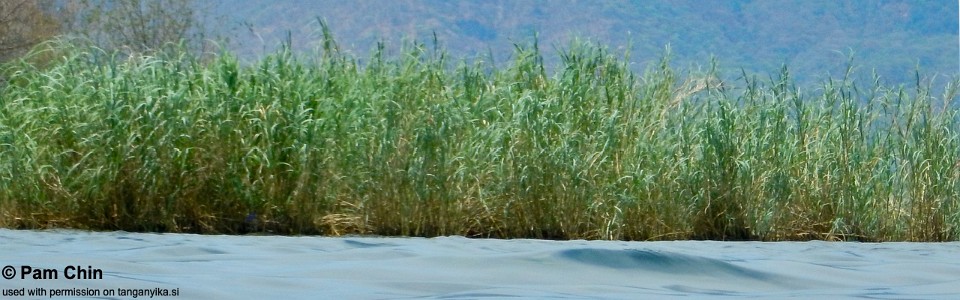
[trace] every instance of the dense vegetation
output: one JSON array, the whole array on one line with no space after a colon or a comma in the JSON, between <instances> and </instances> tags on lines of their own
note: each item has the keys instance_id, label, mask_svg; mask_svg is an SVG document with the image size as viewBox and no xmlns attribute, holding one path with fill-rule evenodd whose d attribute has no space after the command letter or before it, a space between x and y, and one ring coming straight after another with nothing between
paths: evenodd
<instances>
[{"instance_id":1,"label":"dense vegetation","mask_svg":"<svg viewBox=\"0 0 960 300\"><path fill-rule=\"evenodd\" d=\"M843 76L822 83L817 90L796 89L787 69L760 81L749 76L737 82L724 82L712 73L678 72L665 60L636 77L623 59L600 46L575 41L557 52L562 64L554 74L546 72L538 43L516 45L512 63L503 65L450 60L440 49L411 43L392 57L380 47L362 63L342 52L325 29L321 50L306 57L281 50L251 65L242 65L228 52L206 63L189 56L113 55L90 48L53 43L31 55L53 55L61 59L45 70L21 61L2 68L9 81L0 88L0 226L18 228L66 227L99 230L223 233L268 232L286 234L466 235L470 237L651 240L664 239L733 239L796 240L815 239L939 241L960 239L960 142L957 110L945 103L955 99L956 81L943 93L931 91L921 82L909 88L857 84Z\"/></svg>"}]
</instances>

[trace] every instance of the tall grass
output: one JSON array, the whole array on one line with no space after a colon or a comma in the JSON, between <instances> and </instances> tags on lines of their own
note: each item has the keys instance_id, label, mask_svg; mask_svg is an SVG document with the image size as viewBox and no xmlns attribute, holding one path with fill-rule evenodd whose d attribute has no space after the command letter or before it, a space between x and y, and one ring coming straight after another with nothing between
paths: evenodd
<instances>
[{"instance_id":1,"label":"tall grass","mask_svg":"<svg viewBox=\"0 0 960 300\"><path fill-rule=\"evenodd\" d=\"M576 41L558 51L562 64L548 75L538 44L517 45L513 61L500 69L482 61L451 61L443 51L412 42L391 57L381 44L363 63L339 50L328 34L314 56L297 56L284 49L246 67L228 52L207 63L188 57L123 56L53 45L64 57L44 70L23 62L4 67L9 81L0 91L0 226L16 228L66 227L101 230L225 233L439 235L510 238L656 240L669 239L940 241L960 239L960 141L954 84L936 96L919 81L915 87L884 87L840 79L826 81L816 90L796 89L786 69L764 81L745 76L736 82L718 81L716 72L682 73L670 68L666 59L638 76L604 47Z\"/></svg>"}]
</instances>

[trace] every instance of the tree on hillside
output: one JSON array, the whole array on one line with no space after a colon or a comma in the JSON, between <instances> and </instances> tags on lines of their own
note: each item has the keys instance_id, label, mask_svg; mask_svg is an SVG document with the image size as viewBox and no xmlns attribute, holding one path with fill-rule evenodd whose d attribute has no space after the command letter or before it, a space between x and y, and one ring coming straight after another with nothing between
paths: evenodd
<instances>
[{"instance_id":1,"label":"tree on hillside","mask_svg":"<svg viewBox=\"0 0 960 300\"><path fill-rule=\"evenodd\" d=\"M88 39L99 47L109 51L118 51L130 53L138 53L176 51L181 47L193 54L202 54L207 46L207 33L202 2L190 0L80 0L68 2L65 9L72 12L64 23L66 31Z\"/></svg>"},{"instance_id":2,"label":"tree on hillside","mask_svg":"<svg viewBox=\"0 0 960 300\"><path fill-rule=\"evenodd\" d=\"M59 32L59 24L50 11L46 11L43 7L49 7L47 1L27 0L1 0L0 5L0 62L7 61L21 55L38 43L51 38Z\"/></svg>"}]
</instances>

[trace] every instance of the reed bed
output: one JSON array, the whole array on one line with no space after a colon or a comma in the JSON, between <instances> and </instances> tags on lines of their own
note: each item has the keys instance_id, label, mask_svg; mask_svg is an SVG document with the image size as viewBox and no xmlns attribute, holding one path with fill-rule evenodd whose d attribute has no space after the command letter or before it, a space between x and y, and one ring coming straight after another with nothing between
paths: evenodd
<instances>
[{"instance_id":1,"label":"reed bed","mask_svg":"<svg viewBox=\"0 0 960 300\"><path fill-rule=\"evenodd\" d=\"M292 55L286 48L246 66L226 52L205 63L187 55L116 55L89 48L53 44L37 56L56 51L61 58L43 69L22 61L4 66L6 84L0 84L0 226L12 228L62 228L166 232L432 236L445 235L504 238L650 240L654 239L931 241L960 240L960 146L955 81L941 93L934 93L920 81L914 86L887 87L838 78L806 91L796 87L785 69L762 81L751 77L721 82L715 72L679 72L666 59L636 76L624 60L595 44L576 42L557 50L561 63L549 75L537 42L517 46L512 62L498 67L481 60L451 60L442 50L411 42L391 56L382 45L363 61L341 52L327 35L314 55Z\"/></svg>"}]
</instances>

